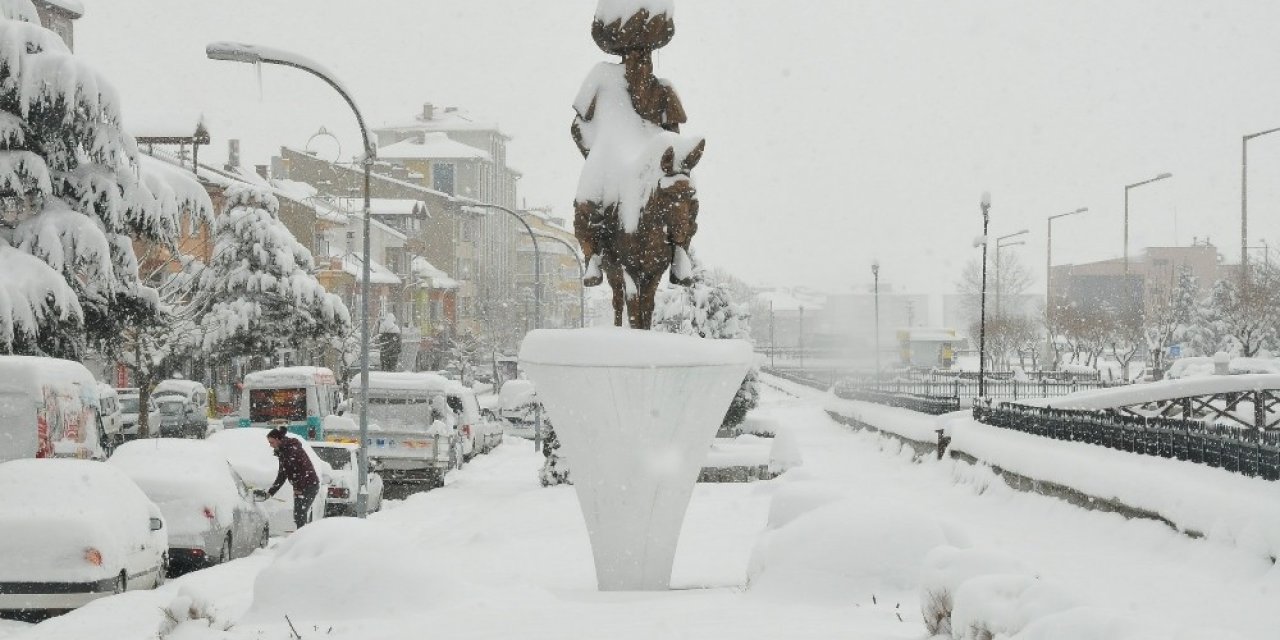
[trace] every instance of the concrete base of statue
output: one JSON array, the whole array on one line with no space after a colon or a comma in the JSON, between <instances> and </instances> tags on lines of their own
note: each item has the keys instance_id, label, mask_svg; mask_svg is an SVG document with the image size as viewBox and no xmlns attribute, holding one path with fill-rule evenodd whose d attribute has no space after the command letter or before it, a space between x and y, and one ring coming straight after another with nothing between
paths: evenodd
<instances>
[{"instance_id":1,"label":"concrete base of statue","mask_svg":"<svg viewBox=\"0 0 1280 640\"><path fill-rule=\"evenodd\" d=\"M572 478L591 540L599 590L667 590L683 519L696 479L727 409L751 365L753 354L748 342L733 340L713 340L640 330L594 329L532 331L522 343L519 360L528 378L532 380L567 458L573 462Z\"/></svg>"}]
</instances>

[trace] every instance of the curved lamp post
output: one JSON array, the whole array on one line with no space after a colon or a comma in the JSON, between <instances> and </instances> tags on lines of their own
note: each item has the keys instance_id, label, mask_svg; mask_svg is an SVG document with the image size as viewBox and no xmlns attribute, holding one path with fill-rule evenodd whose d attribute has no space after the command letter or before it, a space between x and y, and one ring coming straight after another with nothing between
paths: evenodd
<instances>
[{"instance_id":1,"label":"curved lamp post","mask_svg":"<svg viewBox=\"0 0 1280 640\"><path fill-rule=\"evenodd\" d=\"M985 397L985 372L986 368L985 347L986 292L987 272L988 237L989 221L989 211L991 203L991 195L985 191L981 197L980 204L983 220L983 232L980 238L982 249L982 269L980 303L980 331L978 396L981 398Z\"/></svg>"},{"instance_id":2,"label":"curved lamp post","mask_svg":"<svg viewBox=\"0 0 1280 640\"><path fill-rule=\"evenodd\" d=\"M1125 187L1124 210L1124 248L1123 252L1124 264L1124 270L1126 278L1126 287L1130 268L1129 261L1129 193L1132 189L1149 184L1172 177L1172 173L1161 173L1153 178L1146 180L1126 185Z\"/></svg>"},{"instance_id":3,"label":"curved lamp post","mask_svg":"<svg viewBox=\"0 0 1280 640\"><path fill-rule=\"evenodd\" d=\"M553 235L542 233L536 233L537 237L557 242L569 249L579 269L580 309L580 328L585 328L585 286L582 282L585 277L585 267L577 249L572 246L568 241Z\"/></svg>"},{"instance_id":4,"label":"curved lamp post","mask_svg":"<svg viewBox=\"0 0 1280 640\"><path fill-rule=\"evenodd\" d=\"M875 331L875 378L878 384L881 375L880 354L880 316L878 290L878 279L880 268L880 264L878 260L874 260L871 265L871 269L873 276L874 309L875 317L874 329Z\"/></svg>"},{"instance_id":5,"label":"curved lamp post","mask_svg":"<svg viewBox=\"0 0 1280 640\"><path fill-rule=\"evenodd\" d=\"M1051 272L1052 266L1052 232L1054 219L1085 213L1088 211L1088 207L1082 207L1073 211L1049 216L1047 222L1046 257L1046 331L1049 349L1053 350L1055 336L1053 335L1052 308L1053 303L1051 283L1052 276ZM1055 351L1055 361L1053 365L1056 369L1057 364Z\"/></svg>"},{"instance_id":6,"label":"curved lamp post","mask_svg":"<svg viewBox=\"0 0 1280 640\"><path fill-rule=\"evenodd\" d=\"M356 504L357 517L364 518L367 514L368 454L367 450L368 430L367 400L368 394L370 338L369 334L370 228L370 171L376 156L376 149L362 115L348 90L323 66L303 56L273 48L234 42L217 42L206 45L206 54L209 59L254 64L275 64L300 69L323 80L342 96L355 115L361 134L365 152L363 162L363 231L361 299L361 395L365 400L360 403L359 414L360 439L358 455L358 484Z\"/></svg>"},{"instance_id":7,"label":"curved lamp post","mask_svg":"<svg viewBox=\"0 0 1280 640\"><path fill-rule=\"evenodd\" d=\"M996 302L995 307L997 318L1000 318L1002 309L1001 304L1002 291L1001 288L1001 273L1000 250L1004 247L1023 245L1026 241L1008 242L1005 241L1009 239L1025 235L1030 232L1027 228L1017 232L997 237L995 245L995 261L994 266L995 270Z\"/></svg>"},{"instance_id":8,"label":"curved lamp post","mask_svg":"<svg viewBox=\"0 0 1280 640\"><path fill-rule=\"evenodd\" d=\"M497 210L507 213L520 222L524 227L532 241L535 255L535 285L534 289L535 299L535 318L534 329L540 329L542 324L541 289L542 290L540 253L537 240L537 235L525 219L518 213L504 206L492 203L466 202L464 206Z\"/></svg>"},{"instance_id":9,"label":"curved lamp post","mask_svg":"<svg viewBox=\"0 0 1280 640\"><path fill-rule=\"evenodd\" d=\"M1248 269L1248 223L1247 196L1248 182L1247 178L1248 166L1248 142L1253 139L1273 133L1280 132L1280 128L1274 128L1242 136L1241 195L1241 245L1242 249L1241 266L1241 297L1246 296L1249 282Z\"/></svg>"}]
</instances>

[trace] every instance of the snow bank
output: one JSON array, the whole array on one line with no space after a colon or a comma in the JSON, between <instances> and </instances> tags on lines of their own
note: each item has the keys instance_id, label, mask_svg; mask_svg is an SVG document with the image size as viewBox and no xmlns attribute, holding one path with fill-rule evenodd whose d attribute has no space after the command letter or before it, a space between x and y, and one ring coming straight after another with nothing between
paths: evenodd
<instances>
[{"instance_id":1,"label":"snow bank","mask_svg":"<svg viewBox=\"0 0 1280 640\"><path fill-rule=\"evenodd\" d=\"M1030 478L1065 486L1097 499L1110 500L1160 516L1181 529L1202 534L1213 540L1264 558L1280 558L1280 506L1275 499L1277 484L1186 461L1140 455L1082 443L1059 441L986 425L953 413L947 425L952 450L961 451L985 463Z\"/></svg>"},{"instance_id":2,"label":"snow bank","mask_svg":"<svg viewBox=\"0 0 1280 640\"><path fill-rule=\"evenodd\" d=\"M1175 360L1166 373L1166 378L1175 379L1212 376L1216 374L1215 357L1187 357ZM1267 358L1252 358L1238 357L1230 359L1228 366L1228 372L1233 375L1250 374L1280 374L1280 361Z\"/></svg>"},{"instance_id":3,"label":"snow bank","mask_svg":"<svg viewBox=\"0 0 1280 640\"><path fill-rule=\"evenodd\" d=\"M937 441L936 429L942 428L940 418L905 409L886 406L872 403L841 399L830 393L825 398L824 409L831 413L870 425L879 430L918 442L933 443Z\"/></svg>"},{"instance_id":4,"label":"snow bank","mask_svg":"<svg viewBox=\"0 0 1280 640\"><path fill-rule=\"evenodd\" d=\"M1076 606L1076 599L1059 587L1034 577L1022 574L991 574L972 578L961 583L955 594L951 623L952 637L958 640L985 640L1017 633L1031 622L1052 614L1061 612Z\"/></svg>"},{"instance_id":5,"label":"snow bank","mask_svg":"<svg viewBox=\"0 0 1280 640\"><path fill-rule=\"evenodd\" d=\"M307 622L420 615L424 612L465 596L466 592L456 583L444 578L420 543L415 543L393 528L375 521L351 518L333 518L310 524L286 539L279 547L274 561L259 574L254 585L252 604L240 622L251 624L281 622L286 614L294 621Z\"/></svg>"},{"instance_id":6,"label":"snow bank","mask_svg":"<svg viewBox=\"0 0 1280 640\"><path fill-rule=\"evenodd\" d=\"M942 546L931 550L925 558L921 584L921 612L930 633L948 635L952 633L951 619L954 608L955 595L963 583L970 579L983 575L1025 573L1025 567L1013 557L994 551L978 549L961 549L951 546Z\"/></svg>"},{"instance_id":7,"label":"snow bank","mask_svg":"<svg viewBox=\"0 0 1280 640\"><path fill-rule=\"evenodd\" d=\"M879 593L909 591L919 584L926 555L934 547L964 543L962 533L915 508L888 501L865 498L848 498L822 505L800 515L794 514L802 502L820 503L831 496L801 491L797 494L780 494L788 504L771 513L770 522L783 522L778 529L764 532L753 551L748 568L749 589L756 593L809 600L836 600L845 602Z\"/></svg>"}]
</instances>

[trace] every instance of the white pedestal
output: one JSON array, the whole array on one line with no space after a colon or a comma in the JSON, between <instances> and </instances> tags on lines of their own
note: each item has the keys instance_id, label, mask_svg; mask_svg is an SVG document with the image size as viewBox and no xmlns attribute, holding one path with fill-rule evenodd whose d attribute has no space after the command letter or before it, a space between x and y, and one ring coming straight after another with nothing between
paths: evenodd
<instances>
[{"instance_id":1,"label":"white pedestal","mask_svg":"<svg viewBox=\"0 0 1280 640\"><path fill-rule=\"evenodd\" d=\"M572 476L593 548L598 584L600 590L666 590L669 586L672 565L684 515L696 478L724 415L754 358L749 343L733 340L711 340L649 331L594 328L590 329L533 331L523 340L519 362L536 387L572 467Z\"/></svg>"}]
</instances>

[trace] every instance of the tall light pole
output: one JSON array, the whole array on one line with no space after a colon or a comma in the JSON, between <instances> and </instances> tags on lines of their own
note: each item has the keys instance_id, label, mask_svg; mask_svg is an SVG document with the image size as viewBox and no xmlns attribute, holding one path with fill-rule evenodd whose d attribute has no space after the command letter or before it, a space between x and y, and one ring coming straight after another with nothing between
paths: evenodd
<instances>
[{"instance_id":1,"label":"tall light pole","mask_svg":"<svg viewBox=\"0 0 1280 640\"><path fill-rule=\"evenodd\" d=\"M990 193L984 192L981 197L980 204L983 220L983 232L980 239L982 246L982 273L980 299L980 329L979 362L979 398L985 397L985 334L987 265L989 218L989 212L991 201Z\"/></svg>"},{"instance_id":2,"label":"tall light pole","mask_svg":"<svg viewBox=\"0 0 1280 640\"><path fill-rule=\"evenodd\" d=\"M1124 193L1124 223L1123 240L1124 244L1123 253L1124 271L1126 286L1128 286L1128 278L1130 270L1129 251L1129 193L1132 189L1149 184L1172 177L1172 173L1161 173L1153 178L1131 184L1126 185Z\"/></svg>"},{"instance_id":3,"label":"tall light pole","mask_svg":"<svg viewBox=\"0 0 1280 640\"><path fill-rule=\"evenodd\" d=\"M535 299L535 329L540 329L542 324L542 301L541 292L542 286L540 253L537 240L538 235L520 214L504 206L492 203L467 202L467 206L503 211L518 220L525 228L532 242L534 250L535 274L535 285L534 289ZM535 452L540 452L542 435L541 422L541 406L539 403L537 418L535 422L534 445Z\"/></svg>"},{"instance_id":4,"label":"tall light pole","mask_svg":"<svg viewBox=\"0 0 1280 640\"><path fill-rule=\"evenodd\" d=\"M534 327L539 330L542 326L542 311L541 292L542 288L540 251L537 240L537 235L522 215L504 206L492 203L467 202L466 206L491 209L503 211L518 220L525 228L533 244L535 259L535 285L534 289L535 299L535 320Z\"/></svg>"},{"instance_id":5,"label":"tall light pole","mask_svg":"<svg viewBox=\"0 0 1280 640\"><path fill-rule=\"evenodd\" d=\"M774 301L770 300L769 307L769 325L770 347L770 368L772 369L776 368L775 361L776 348L775 335Z\"/></svg>"},{"instance_id":6,"label":"tall light pole","mask_svg":"<svg viewBox=\"0 0 1280 640\"><path fill-rule=\"evenodd\" d=\"M1046 333L1049 349L1052 350L1054 342L1052 316L1052 241L1052 230L1054 220L1060 218L1088 212L1088 207L1082 207L1073 211L1049 216L1047 222L1046 257L1046 306L1045 313Z\"/></svg>"},{"instance_id":7,"label":"tall light pole","mask_svg":"<svg viewBox=\"0 0 1280 640\"><path fill-rule=\"evenodd\" d=\"M799 308L799 329L798 336L800 369L804 370L804 307L802 304Z\"/></svg>"},{"instance_id":8,"label":"tall light pole","mask_svg":"<svg viewBox=\"0 0 1280 640\"><path fill-rule=\"evenodd\" d=\"M878 260L872 262L871 268L873 275L874 306L875 316L875 376L878 383L881 375L880 354L880 319L878 289L878 278L880 267Z\"/></svg>"},{"instance_id":9,"label":"tall light pole","mask_svg":"<svg viewBox=\"0 0 1280 640\"><path fill-rule=\"evenodd\" d=\"M996 291L996 314L997 318L1001 318L1001 298L1002 294L1001 285L1001 270L1000 251L1002 247L1015 246L1025 244L1025 241L1010 242L1006 242L1006 240L1025 235L1030 232L1027 228L1017 232L997 237L995 245L995 281Z\"/></svg>"},{"instance_id":10,"label":"tall light pole","mask_svg":"<svg viewBox=\"0 0 1280 640\"><path fill-rule=\"evenodd\" d=\"M1280 127L1242 136L1241 197L1241 272L1240 280L1241 300L1246 296L1249 282L1248 271L1248 253L1247 192L1248 184L1247 180L1248 142L1252 139L1280 131Z\"/></svg>"},{"instance_id":11,"label":"tall light pole","mask_svg":"<svg viewBox=\"0 0 1280 640\"><path fill-rule=\"evenodd\" d=\"M370 230L370 171L376 156L376 149L361 113L348 90L323 66L303 56L273 48L233 42L217 42L206 45L206 54L209 59L254 64L274 64L296 68L316 76L331 86L347 103L355 115L361 134L364 147L363 172L363 233L361 299L361 399L359 411L360 440L358 454L358 485L356 501L356 517L363 518L367 516L368 485L368 417L367 413L370 345L369 334Z\"/></svg>"},{"instance_id":12,"label":"tall light pole","mask_svg":"<svg viewBox=\"0 0 1280 640\"><path fill-rule=\"evenodd\" d=\"M543 233L536 233L537 237L557 242L567 247L574 258L579 270L580 308L580 328L585 327L585 285L582 281L585 277L585 267L577 249L567 241L557 236Z\"/></svg>"}]
</instances>

